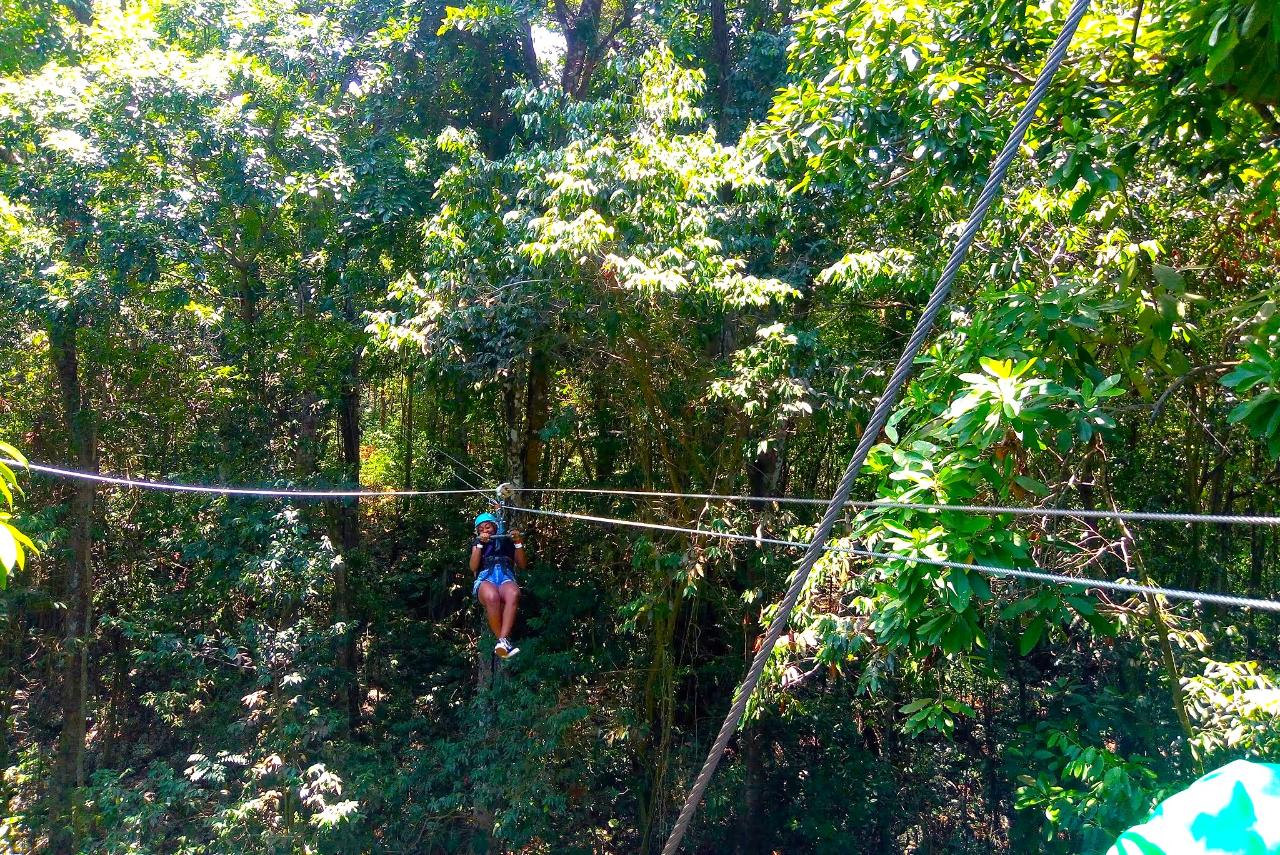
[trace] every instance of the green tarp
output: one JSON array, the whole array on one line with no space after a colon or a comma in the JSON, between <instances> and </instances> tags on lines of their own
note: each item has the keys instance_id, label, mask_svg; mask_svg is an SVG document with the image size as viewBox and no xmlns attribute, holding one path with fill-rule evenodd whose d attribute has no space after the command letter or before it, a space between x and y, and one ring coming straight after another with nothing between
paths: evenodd
<instances>
[{"instance_id":1,"label":"green tarp","mask_svg":"<svg viewBox=\"0 0 1280 855\"><path fill-rule=\"evenodd\" d=\"M1280 855L1280 765L1237 760L1206 775L1184 790L1163 801L1145 822L1131 828L1120 836L1106 855Z\"/></svg>"}]
</instances>

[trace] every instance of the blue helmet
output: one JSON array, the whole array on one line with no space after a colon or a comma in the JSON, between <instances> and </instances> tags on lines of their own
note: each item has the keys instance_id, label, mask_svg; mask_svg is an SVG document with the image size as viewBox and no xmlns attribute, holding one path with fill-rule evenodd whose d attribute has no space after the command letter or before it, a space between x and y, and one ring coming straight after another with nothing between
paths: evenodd
<instances>
[{"instance_id":1,"label":"blue helmet","mask_svg":"<svg viewBox=\"0 0 1280 855\"><path fill-rule=\"evenodd\" d=\"M486 512L478 515L475 519L473 527L474 528L478 529L481 524L487 522L492 523L499 529L501 529L501 523L499 519L491 513Z\"/></svg>"}]
</instances>

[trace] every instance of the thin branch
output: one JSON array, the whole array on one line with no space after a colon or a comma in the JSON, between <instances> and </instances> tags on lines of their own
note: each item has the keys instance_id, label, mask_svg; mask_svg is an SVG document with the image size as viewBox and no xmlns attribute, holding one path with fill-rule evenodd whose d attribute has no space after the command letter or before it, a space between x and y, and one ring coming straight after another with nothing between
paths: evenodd
<instances>
[{"instance_id":1,"label":"thin branch","mask_svg":"<svg viewBox=\"0 0 1280 855\"><path fill-rule=\"evenodd\" d=\"M1139 34L1142 17L1144 12L1145 0L1138 0L1134 16L1134 21L1131 33L1130 42L1128 48L1128 57L1131 64L1134 60L1135 56L1137 39Z\"/></svg>"},{"instance_id":2,"label":"thin branch","mask_svg":"<svg viewBox=\"0 0 1280 855\"><path fill-rule=\"evenodd\" d=\"M1193 379L1201 375L1215 372L1220 373L1240 365L1240 361L1228 361L1198 366L1177 377L1162 394L1154 406L1150 419L1150 423L1154 424L1158 419L1169 398L1179 389Z\"/></svg>"}]
</instances>

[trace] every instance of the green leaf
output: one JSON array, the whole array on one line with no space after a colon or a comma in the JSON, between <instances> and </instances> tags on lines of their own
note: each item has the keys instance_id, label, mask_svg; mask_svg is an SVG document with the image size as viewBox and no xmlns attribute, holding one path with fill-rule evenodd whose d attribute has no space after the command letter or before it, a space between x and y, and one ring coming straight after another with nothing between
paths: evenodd
<instances>
[{"instance_id":1,"label":"green leaf","mask_svg":"<svg viewBox=\"0 0 1280 855\"><path fill-rule=\"evenodd\" d=\"M1064 599L1078 612L1083 616L1095 614L1096 610L1092 602L1086 598L1073 596L1069 596Z\"/></svg>"},{"instance_id":2,"label":"green leaf","mask_svg":"<svg viewBox=\"0 0 1280 855\"><path fill-rule=\"evenodd\" d=\"M972 636L967 624L962 621L955 621L944 634L942 640L942 646L944 651L949 654L959 653L966 649L972 641Z\"/></svg>"},{"instance_id":3,"label":"green leaf","mask_svg":"<svg viewBox=\"0 0 1280 855\"><path fill-rule=\"evenodd\" d=\"M1222 28L1222 34L1210 51L1205 68L1206 75L1216 83L1222 83L1231 70L1226 61L1239 43L1239 37L1234 26L1230 26L1229 21L1227 26ZM1225 71L1223 75L1217 74L1220 70Z\"/></svg>"},{"instance_id":4,"label":"green leaf","mask_svg":"<svg viewBox=\"0 0 1280 855\"><path fill-rule=\"evenodd\" d=\"M1125 394L1125 390L1117 387L1122 375L1117 374L1106 377L1098 386L1094 392L1094 396L1098 398L1113 397Z\"/></svg>"},{"instance_id":5,"label":"green leaf","mask_svg":"<svg viewBox=\"0 0 1280 855\"><path fill-rule=\"evenodd\" d=\"M3 567L6 573L16 566L20 566L22 555L21 547L14 536L14 528L5 522L0 522L0 567Z\"/></svg>"},{"instance_id":6,"label":"green leaf","mask_svg":"<svg viewBox=\"0 0 1280 855\"><path fill-rule=\"evenodd\" d=\"M1118 624L1111 620L1099 614L1083 614L1084 620L1091 626L1095 633L1104 636L1112 636L1116 635L1119 629Z\"/></svg>"},{"instance_id":7,"label":"green leaf","mask_svg":"<svg viewBox=\"0 0 1280 855\"><path fill-rule=\"evenodd\" d=\"M1268 391L1234 408L1228 416L1228 423L1236 424L1249 418L1256 410L1280 396L1275 391Z\"/></svg>"},{"instance_id":8,"label":"green leaf","mask_svg":"<svg viewBox=\"0 0 1280 855\"><path fill-rule=\"evenodd\" d=\"M953 569L948 574L948 583L951 593L949 600L951 607L958 612L965 610L969 605L972 595L972 590L965 571Z\"/></svg>"},{"instance_id":9,"label":"green leaf","mask_svg":"<svg viewBox=\"0 0 1280 855\"><path fill-rule=\"evenodd\" d=\"M1220 384L1229 388L1234 388L1241 392L1247 391L1261 381L1266 378L1267 372L1260 367L1253 363L1245 363L1226 375L1220 380Z\"/></svg>"},{"instance_id":10,"label":"green leaf","mask_svg":"<svg viewBox=\"0 0 1280 855\"><path fill-rule=\"evenodd\" d=\"M1156 262L1153 266L1153 274L1158 283L1167 290L1173 293L1182 293L1185 289L1185 282L1183 277L1176 269Z\"/></svg>"},{"instance_id":11,"label":"green leaf","mask_svg":"<svg viewBox=\"0 0 1280 855\"><path fill-rule=\"evenodd\" d=\"M941 701L944 707L953 713L966 716L971 718L976 717L976 712L971 706L953 698L948 698Z\"/></svg>"},{"instance_id":12,"label":"green leaf","mask_svg":"<svg viewBox=\"0 0 1280 855\"><path fill-rule=\"evenodd\" d=\"M1014 482L1024 489L1041 497L1048 496L1051 492L1049 487L1037 480L1028 476L1022 475L1014 477Z\"/></svg>"},{"instance_id":13,"label":"green leaf","mask_svg":"<svg viewBox=\"0 0 1280 855\"><path fill-rule=\"evenodd\" d=\"M1073 204L1069 215L1072 221L1078 222L1082 220L1090 210L1095 197L1095 191L1091 188L1081 194Z\"/></svg>"},{"instance_id":14,"label":"green leaf","mask_svg":"<svg viewBox=\"0 0 1280 855\"><path fill-rule=\"evenodd\" d=\"M1013 361L1008 359L1004 360L996 360L983 357L978 360L985 372L998 379L1006 379L1012 376L1013 365Z\"/></svg>"},{"instance_id":15,"label":"green leaf","mask_svg":"<svg viewBox=\"0 0 1280 855\"><path fill-rule=\"evenodd\" d=\"M1037 597L1028 597L1007 606L1002 610L999 616L1001 620L1011 620L1018 617L1036 606L1037 602Z\"/></svg>"},{"instance_id":16,"label":"green leaf","mask_svg":"<svg viewBox=\"0 0 1280 855\"><path fill-rule=\"evenodd\" d=\"M924 698L912 702L900 708L899 711L901 714L908 715L914 714L935 703L934 699L930 698Z\"/></svg>"},{"instance_id":17,"label":"green leaf","mask_svg":"<svg viewBox=\"0 0 1280 855\"><path fill-rule=\"evenodd\" d=\"M1038 616L1029 623L1020 640L1019 649L1021 655L1025 656L1037 645L1045 629L1046 624L1043 617Z\"/></svg>"}]
</instances>

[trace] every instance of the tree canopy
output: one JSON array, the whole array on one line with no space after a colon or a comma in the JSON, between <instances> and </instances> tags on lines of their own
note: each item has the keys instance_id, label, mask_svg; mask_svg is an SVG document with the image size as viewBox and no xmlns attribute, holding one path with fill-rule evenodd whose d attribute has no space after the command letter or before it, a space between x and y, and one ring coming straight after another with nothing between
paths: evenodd
<instances>
[{"instance_id":1,"label":"tree canopy","mask_svg":"<svg viewBox=\"0 0 1280 855\"><path fill-rule=\"evenodd\" d=\"M3 0L0 35L0 459L0 840L19 853L658 852L800 554L765 542L811 538L819 508L775 499L830 497L1067 12L1066 0L471 1ZM1235 758L1274 759L1280 743L1276 614L1000 577L914 558L1276 598L1278 528L928 509L932 504L1276 516L1280 481L1280 12L1270 0L1094 0L853 497L895 506L848 509L832 543L906 557L880 560L833 550L820 560L685 843L687 852L1100 852L1173 791ZM465 560L473 520L500 481L517 487L510 521L528 534L516 660L495 666ZM210 485L473 493L310 500L128 490L23 471L27 460L89 472ZM658 527L607 527L556 514L604 516Z\"/></svg>"}]
</instances>

